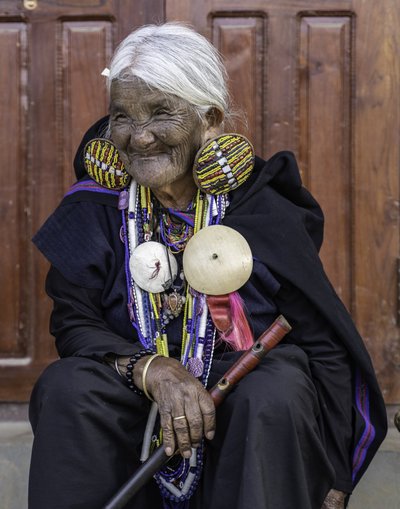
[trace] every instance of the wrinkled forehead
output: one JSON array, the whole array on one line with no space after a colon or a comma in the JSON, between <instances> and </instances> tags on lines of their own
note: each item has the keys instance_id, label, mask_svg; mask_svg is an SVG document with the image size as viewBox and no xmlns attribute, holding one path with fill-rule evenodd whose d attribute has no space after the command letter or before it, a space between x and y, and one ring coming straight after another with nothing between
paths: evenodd
<instances>
[{"instance_id":1,"label":"wrinkled forehead","mask_svg":"<svg viewBox=\"0 0 400 509\"><path fill-rule=\"evenodd\" d=\"M137 77L131 77L128 79L116 79L112 81L110 89L110 107L111 111L120 110L127 110L136 107L150 109L162 107L166 107L173 110L179 108L192 109L192 107L186 100L174 95L166 93L158 89L147 84L141 79Z\"/></svg>"}]
</instances>

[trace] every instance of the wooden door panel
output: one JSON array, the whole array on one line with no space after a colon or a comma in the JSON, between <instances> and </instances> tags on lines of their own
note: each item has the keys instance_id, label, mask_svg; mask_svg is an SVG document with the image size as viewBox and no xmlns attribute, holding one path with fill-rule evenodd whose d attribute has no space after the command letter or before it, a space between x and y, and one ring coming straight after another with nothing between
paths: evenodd
<instances>
[{"instance_id":1,"label":"wooden door panel","mask_svg":"<svg viewBox=\"0 0 400 509\"><path fill-rule=\"evenodd\" d=\"M263 79L265 47L267 25L266 20L263 16L251 16L245 17L217 15L213 17L212 38L213 42L223 55L229 78L229 83L231 92L236 101L234 108L237 112L237 122L241 128L241 132L250 139L259 154L264 150L263 121L264 99L263 94L259 92L262 87Z\"/></svg>"},{"instance_id":2,"label":"wooden door panel","mask_svg":"<svg viewBox=\"0 0 400 509\"><path fill-rule=\"evenodd\" d=\"M397 0L378 2L371 0L250 0L244 3L239 0L208 0L188 3L183 0L166 0L166 19L190 22L214 43L225 57L229 73L233 76L231 88L235 103L248 113L248 128L238 123L238 129L249 136L261 156L268 157L278 150L289 149L296 153L305 183L321 203L326 217L325 242L321 253L325 268L338 293L353 315L371 353L387 403L400 403L400 361L399 324L397 316L396 273L399 254L399 172L398 168L399 98L400 67L398 58L400 41L398 30L400 11Z\"/></svg>"},{"instance_id":3,"label":"wooden door panel","mask_svg":"<svg viewBox=\"0 0 400 509\"><path fill-rule=\"evenodd\" d=\"M309 190L321 200L325 216L325 240L321 252L328 273L331 277L337 291L347 307L351 310L352 244L352 185L350 147L351 133L351 92L352 88L351 47L352 18L350 13L346 16L302 16L299 22L300 31L299 44L298 93L299 115L298 123L299 141L298 147L299 161L304 183Z\"/></svg>"},{"instance_id":4,"label":"wooden door panel","mask_svg":"<svg viewBox=\"0 0 400 509\"><path fill-rule=\"evenodd\" d=\"M0 208L3 220L0 227L3 243L0 279L0 401L22 401L27 399L34 381L45 366L56 357L53 338L49 335L48 327L51 305L44 292L44 280L49 265L31 244L31 237L57 205L74 178L72 160L82 135L91 123L107 112L105 80L99 73L107 66L114 46L136 26L164 19L163 0L137 0L133 3L129 0L38 0L36 10L25 10L23 0L2 0L0 7L0 63L1 67L0 80L1 113L0 144L3 161L0 171Z\"/></svg>"},{"instance_id":5,"label":"wooden door panel","mask_svg":"<svg viewBox=\"0 0 400 509\"><path fill-rule=\"evenodd\" d=\"M399 152L400 110L399 88L400 78L400 44L398 28L400 24L400 8L397 0L391 0L377 3L369 1L365 10L363 0L354 0L354 8L357 13L357 25L355 70L354 119L353 149L354 167L353 179L354 215L354 266L353 279L355 316L374 361L387 403L400 403L400 335L399 304L397 262L400 258L400 224L399 209L400 189Z\"/></svg>"},{"instance_id":6,"label":"wooden door panel","mask_svg":"<svg viewBox=\"0 0 400 509\"><path fill-rule=\"evenodd\" d=\"M100 74L111 58L113 49L113 21L109 19L100 21L70 20L61 22L61 34L59 52L60 53L62 74L57 85L59 96L64 98L63 104L62 121L60 122L63 153L64 157L63 164L64 173L63 177L64 189L71 185L73 177L71 169L71 162L84 133L87 129L99 116L107 111L108 103L105 78Z\"/></svg>"},{"instance_id":7,"label":"wooden door panel","mask_svg":"<svg viewBox=\"0 0 400 509\"><path fill-rule=\"evenodd\" d=\"M28 260L26 256L28 241L25 237L27 204L25 195L26 171L24 163L26 155L27 109L28 94L27 85L27 26L23 20L10 22L0 21L0 62L1 112L2 121L0 125L0 152L2 156L2 170L0 174L0 214L1 259L0 288L1 292L0 321L3 331L0 337L0 355L7 364L14 362L23 363L28 353L27 336L27 309L23 297L26 287Z\"/></svg>"}]
</instances>

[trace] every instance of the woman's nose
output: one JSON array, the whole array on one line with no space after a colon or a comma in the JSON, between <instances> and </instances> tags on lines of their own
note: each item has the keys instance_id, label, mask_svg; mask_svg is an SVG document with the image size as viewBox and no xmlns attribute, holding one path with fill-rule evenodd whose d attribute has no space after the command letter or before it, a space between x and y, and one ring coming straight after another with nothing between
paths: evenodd
<instances>
[{"instance_id":1,"label":"woman's nose","mask_svg":"<svg viewBox=\"0 0 400 509\"><path fill-rule=\"evenodd\" d=\"M130 148L134 150L144 150L151 146L155 141L155 137L151 130L144 126L134 126L131 131L130 140Z\"/></svg>"}]
</instances>

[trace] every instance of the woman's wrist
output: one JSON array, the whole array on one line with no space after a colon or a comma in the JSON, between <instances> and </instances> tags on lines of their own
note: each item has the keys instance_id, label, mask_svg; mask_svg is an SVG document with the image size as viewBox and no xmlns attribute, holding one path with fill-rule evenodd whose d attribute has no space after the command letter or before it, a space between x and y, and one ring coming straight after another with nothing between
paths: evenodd
<instances>
[{"instance_id":1,"label":"woman's wrist","mask_svg":"<svg viewBox=\"0 0 400 509\"><path fill-rule=\"evenodd\" d=\"M143 359L147 359L155 353L149 349L137 351L130 356L120 356L116 355L114 359L113 367L122 378L126 380L129 388L138 394L143 395L142 387L139 388L135 383L133 379L133 372L137 363Z\"/></svg>"},{"instance_id":2,"label":"woman's wrist","mask_svg":"<svg viewBox=\"0 0 400 509\"><path fill-rule=\"evenodd\" d=\"M126 377L127 365L129 364L130 356L122 356L116 355L115 358L114 362L114 366L116 370L123 378Z\"/></svg>"},{"instance_id":3,"label":"woman's wrist","mask_svg":"<svg viewBox=\"0 0 400 509\"><path fill-rule=\"evenodd\" d=\"M142 380L142 389L146 397L152 401L154 401L152 394L149 393L149 388L146 382L147 378L147 373L151 363L158 357L161 357L161 355L156 353L146 358L146 362L143 368L141 380Z\"/></svg>"}]
</instances>

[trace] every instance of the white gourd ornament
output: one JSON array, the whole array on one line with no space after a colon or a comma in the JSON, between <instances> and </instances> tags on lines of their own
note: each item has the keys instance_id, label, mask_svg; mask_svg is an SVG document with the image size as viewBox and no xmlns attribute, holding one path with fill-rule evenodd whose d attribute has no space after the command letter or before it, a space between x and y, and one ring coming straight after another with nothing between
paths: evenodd
<instances>
[{"instance_id":1,"label":"white gourd ornament","mask_svg":"<svg viewBox=\"0 0 400 509\"><path fill-rule=\"evenodd\" d=\"M178 264L174 257L164 245L153 241L149 241L137 246L133 251L130 257L129 266L132 278L137 285L143 290L152 293L161 293L171 287L178 273Z\"/></svg>"}]
</instances>

